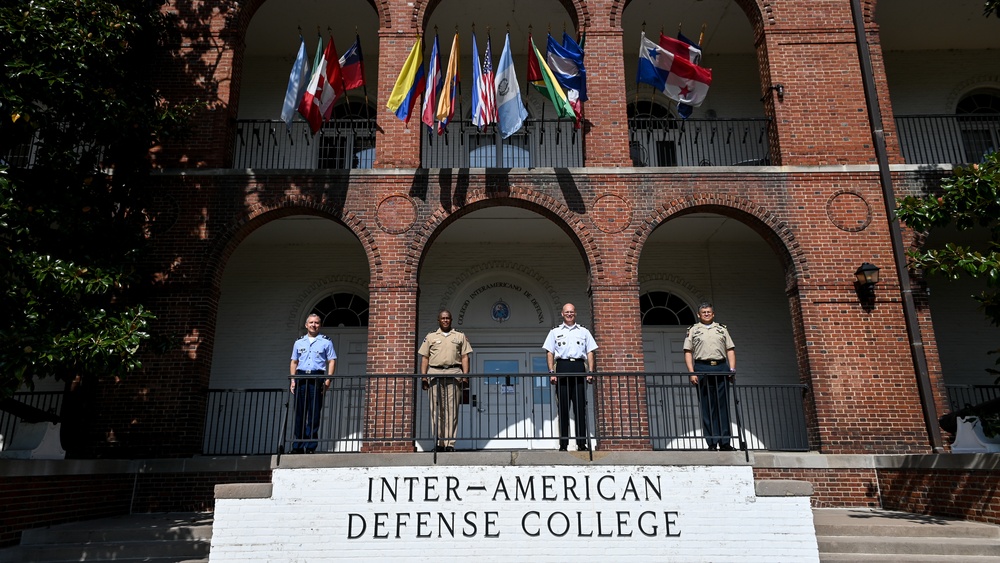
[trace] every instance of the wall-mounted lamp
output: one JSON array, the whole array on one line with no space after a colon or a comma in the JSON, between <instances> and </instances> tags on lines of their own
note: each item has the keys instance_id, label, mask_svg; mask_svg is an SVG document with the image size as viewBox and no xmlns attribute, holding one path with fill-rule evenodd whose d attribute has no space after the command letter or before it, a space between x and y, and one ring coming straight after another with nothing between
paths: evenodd
<instances>
[{"instance_id":1,"label":"wall-mounted lamp","mask_svg":"<svg viewBox=\"0 0 1000 563\"><path fill-rule=\"evenodd\" d=\"M865 311L871 311L874 307L876 297L875 292L875 286L879 281L879 276L880 268L870 263L865 262L855 271L855 287L858 298Z\"/></svg>"},{"instance_id":2,"label":"wall-mounted lamp","mask_svg":"<svg viewBox=\"0 0 1000 563\"><path fill-rule=\"evenodd\" d=\"M779 83L772 85L769 89L769 91L773 91L777 93L777 95L779 102L783 101L784 93L785 93L784 84ZM762 102L766 100L767 94L761 98Z\"/></svg>"}]
</instances>

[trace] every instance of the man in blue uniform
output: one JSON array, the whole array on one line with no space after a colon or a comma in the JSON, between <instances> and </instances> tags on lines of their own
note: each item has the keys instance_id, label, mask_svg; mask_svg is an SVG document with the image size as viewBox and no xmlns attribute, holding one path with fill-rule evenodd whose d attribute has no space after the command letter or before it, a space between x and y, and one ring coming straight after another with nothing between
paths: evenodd
<instances>
[{"instance_id":1,"label":"man in blue uniform","mask_svg":"<svg viewBox=\"0 0 1000 563\"><path fill-rule=\"evenodd\" d=\"M726 326L715 322L714 307L709 303L702 303L698 308L699 324L689 327L683 346L686 366L691 374L690 383L699 387L700 403L703 422L703 430L709 450L733 451L737 449L730 445L731 430L729 413L727 380L731 382L735 375L736 361L735 348Z\"/></svg>"},{"instance_id":2,"label":"man in blue uniform","mask_svg":"<svg viewBox=\"0 0 1000 563\"><path fill-rule=\"evenodd\" d=\"M562 307L563 323L549 332L543 345L546 352L551 384L556 385L559 416L560 451L566 451L568 444L570 403L572 403L575 421L575 434L577 441L577 449L581 451L589 450L587 438L586 384L592 382L594 376L588 375L583 377L575 375L559 377L555 374L566 374L593 373L595 357L594 352L598 347L589 330L576 323L576 310L574 304L568 303Z\"/></svg>"},{"instance_id":3,"label":"man in blue uniform","mask_svg":"<svg viewBox=\"0 0 1000 563\"><path fill-rule=\"evenodd\" d=\"M319 315L311 314L304 325L308 333L294 343L291 357L290 370L290 391L295 397L294 437L297 438L290 453L314 453L316 449L324 395L331 385L331 377L335 370L337 357L332 342L325 336L319 333L321 322Z\"/></svg>"}]
</instances>

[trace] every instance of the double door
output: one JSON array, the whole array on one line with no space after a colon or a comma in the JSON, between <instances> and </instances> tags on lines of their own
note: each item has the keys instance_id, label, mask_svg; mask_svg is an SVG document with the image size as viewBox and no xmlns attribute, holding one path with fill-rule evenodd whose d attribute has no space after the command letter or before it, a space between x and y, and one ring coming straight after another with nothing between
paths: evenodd
<instances>
[{"instance_id":1,"label":"double door","mask_svg":"<svg viewBox=\"0 0 1000 563\"><path fill-rule=\"evenodd\" d=\"M491 449L555 449L558 445L556 440L546 440L541 438L558 436L555 418L554 397L549 382L545 353L532 349L475 352L473 372L486 376L470 379L468 395L461 408L457 448L474 450Z\"/></svg>"}]
</instances>

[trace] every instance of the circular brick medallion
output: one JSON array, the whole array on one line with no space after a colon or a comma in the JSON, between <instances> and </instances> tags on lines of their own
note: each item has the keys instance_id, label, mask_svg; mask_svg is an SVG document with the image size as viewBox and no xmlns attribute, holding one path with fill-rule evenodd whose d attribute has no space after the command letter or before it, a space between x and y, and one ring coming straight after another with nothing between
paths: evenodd
<instances>
[{"instance_id":1,"label":"circular brick medallion","mask_svg":"<svg viewBox=\"0 0 1000 563\"><path fill-rule=\"evenodd\" d=\"M379 227L385 232L391 234L401 234L410 229L415 222L417 213L415 204L410 198L404 195L397 194L386 197L378 204L376 218Z\"/></svg>"},{"instance_id":2,"label":"circular brick medallion","mask_svg":"<svg viewBox=\"0 0 1000 563\"><path fill-rule=\"evenodd\" d=\"M594 202L592 215L595 225L603 232L611 234L618 233L626 229L632 221L632 211L630 203L623 197L612 194L606 194L598 197Z\"/></svg>"},{"instance_id":3,"label":"circular brick medallion","mask_svg":"<svg viewBox=\"0 0 1000 563\"><path fill-rule=\"evenodd\" d=\"M872 222L872 209L868 202L859 194L851 191L841 191L831 196L827 203L827 215L831 222L840 229L850 232L858 232L864 230Z\"/></svg>"}]
</instances>

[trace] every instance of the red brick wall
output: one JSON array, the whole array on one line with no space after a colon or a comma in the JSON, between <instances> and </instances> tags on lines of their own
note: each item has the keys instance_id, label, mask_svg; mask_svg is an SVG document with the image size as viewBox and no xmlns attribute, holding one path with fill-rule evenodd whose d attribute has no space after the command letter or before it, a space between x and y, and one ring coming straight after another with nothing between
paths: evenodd
<instances>
[{"instance_id":1,"label":"red brick wall","mask_svg":"<svg viewBox=\"0 0 1000 563\"><path fill-rule=\"evenodd\" d=\"M1000 497L996 494L1000 489L1000 476L994 470L894 469L880 469L879 481L882 497L882 508L913 513L955 517L970 520L1000 524Z\"/></svg>"},{"instance_id":2,"label":"red brick wall","mask_svg":"<svg viewBox=\"0 0 1000 563\"><path fill-rule=\"evenodd\" d=\"M151 473L143 474L127 473L4 477L0 482L0 496L3 500L3 508L0 512L0 547L17 545L24 530L63 523L132 513L182 511L211 511L214 507L214 485L225 483L270 482L270 471L242 471L236 472Z\"/></svg>"},{"instance_id":3,"label":"red brick wall","mask_svg":"<svg viewBox=\"0 0 1000 563\"><path fill-rule=\"evenodd\" d=\"M801 468L754 468L754 481L775 480L795 480L806 481L812 484L814 489L810 504L815 508L828 508L857 507L880 508L880 501L878 491L876 470L872 469L845 469L841 468L829 469Z\"/></svg>"}]
</instances>

